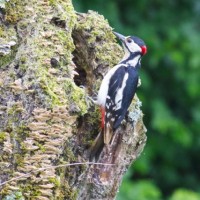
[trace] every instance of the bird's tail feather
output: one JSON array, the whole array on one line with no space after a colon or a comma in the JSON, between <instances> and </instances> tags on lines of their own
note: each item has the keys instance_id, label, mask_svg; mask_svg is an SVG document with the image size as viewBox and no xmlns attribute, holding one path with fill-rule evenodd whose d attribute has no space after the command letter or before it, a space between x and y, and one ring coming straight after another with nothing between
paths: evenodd
<instances>
[{"instance_id":1,"label":"bird's tail feather","mask_svg":"<svg viewBox=\"0 0 200 200\"><path fill-rule=\"evenodd\" d=\"M93 143L91 147L90 146L89 155L89 160L91 161L95 158L96 161L98 159L100 154L103 149L104 145L104 139L103 130L101 130L96 138Z\"/></svg>"},{"instance_id":2,"label":"bird's tail feather","mask_svg":"<svg viewBox=\"0 0 200 200\"><path fill-rule=\"evenodd\" d=\"M109 144L111 140L113 135L113 131L110 125L110 123L109 123L105 126L104 131L104 142L105 144Z\"/></svg>"}]
</instances>

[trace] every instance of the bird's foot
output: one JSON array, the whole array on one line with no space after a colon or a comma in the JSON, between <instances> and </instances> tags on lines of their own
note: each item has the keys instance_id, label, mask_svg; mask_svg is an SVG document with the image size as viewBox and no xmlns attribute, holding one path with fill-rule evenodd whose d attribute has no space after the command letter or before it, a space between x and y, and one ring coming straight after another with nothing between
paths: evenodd
<instances>
[{"instance_id":1,"label":"bird's foot","mask_svg":"<svg viewBox=\"0 0 200 200\"><path fill-rule=\"evenodd\" d=\"M92 96L87 96L86 94L86 102L88 107L89 107L94 104L97 104L97 94L96 93L91 97Z\"/></svg>"}]
</instances>

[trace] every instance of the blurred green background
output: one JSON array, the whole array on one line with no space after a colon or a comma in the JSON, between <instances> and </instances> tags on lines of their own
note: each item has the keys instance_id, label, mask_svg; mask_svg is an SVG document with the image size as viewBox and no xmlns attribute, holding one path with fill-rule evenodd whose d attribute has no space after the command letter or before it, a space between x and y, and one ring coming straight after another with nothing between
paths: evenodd
<instances>
[{"instance_id":1,"label":"blurred green background","mask_svg":"<svg viewBox=\"0 0 200 200\"><path fill-rule=\"evenodd\" d=\"M117 200L200 200L200 136L199 138L200 126L200 0L170 0L166 1L160 0L72 0L76 10L82 12L87 12L87 10L93 10L97 11L105 17L113 28L118 32L125 35L135 35L141 37L146 43L148 47L148 53L143 59L141 73L142 85L138 90L137 94L143 103L142 109L145 115L143 119L148 130L147 134L148 138L147 144L140 158L134 163L125 176L118 195Z\"/></svg>"}]
</instances>

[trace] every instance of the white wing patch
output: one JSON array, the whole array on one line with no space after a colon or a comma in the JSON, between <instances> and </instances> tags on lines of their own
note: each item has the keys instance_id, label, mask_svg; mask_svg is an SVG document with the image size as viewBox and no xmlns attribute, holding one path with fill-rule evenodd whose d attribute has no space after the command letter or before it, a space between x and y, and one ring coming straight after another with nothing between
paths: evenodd
<instances>
[{"instance_id":1,"label":"white wing patch","mask_svg":"<svg viewBox=\"0 0 200 200\"><path fill-rule=\"evenodd\" d=\"M117 110L121 108L123 93L124 89L126 85L126 82L128 78L129 74L127 73L126 73L123 80L121 88L118 89L115 99L115 105L116 103L115 110Z\"/></svg>"},{"instance_id":2,"label":"white wing patch","mask_svg":"<svg viewBox=\"0 0 200 200\"><path fill-rule=\"evenodd\" d=\"M122 66L123 65L116 65L116 66L109 70L108 73L107 73L102 81L100 88L98 93L97 104L102 106L105 107L106 99L107 98L108 98L110 97L107 97L109 84L110 80L112 76L116 71L118 68Z\"/></svg>"}]
</instances>

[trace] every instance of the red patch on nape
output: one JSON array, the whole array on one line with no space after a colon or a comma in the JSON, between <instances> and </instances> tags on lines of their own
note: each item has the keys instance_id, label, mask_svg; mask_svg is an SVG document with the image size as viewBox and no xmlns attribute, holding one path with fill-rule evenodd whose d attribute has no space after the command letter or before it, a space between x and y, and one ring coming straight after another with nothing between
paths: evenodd
<instances>
[{"instance_id":1,"label":"red patch on nape","mask_svg":"<svg viewBox=\"0 0 200 200\"><path fill-rule=\"evenodd\" d=\"M100 107L101 113L101 128L103 129L104 128L105 118L105 110L102 106Z\"/></svg>"},{"instance_id":2,"label":"red patch on nape","mask_svg":"<svg viewBox=\"0 0 200 200\"><path fill-rule=\"evenodd\" d=\"M147 47L145 46L141 46L142 54L143 55L145 55L147 52Z\"/></svg>"}]
</instances>

